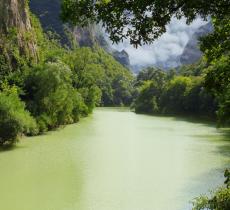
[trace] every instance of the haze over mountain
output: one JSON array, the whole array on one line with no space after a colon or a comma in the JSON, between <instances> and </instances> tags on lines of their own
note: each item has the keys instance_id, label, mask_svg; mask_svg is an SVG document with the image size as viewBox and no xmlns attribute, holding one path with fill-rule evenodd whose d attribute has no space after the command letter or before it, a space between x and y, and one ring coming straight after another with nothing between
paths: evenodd
<instances>
[{"instance_id":1,"label":"haze over mountain","mask_svg":"<svg viewBox=\"0 0 230 210\"><path fill-rule=\"evenodd\" d=\"M108 38L107 39L112 46L119 51L124 50L129 54L131 66L134 70L134 71L138 71L142 68L148 66L156 66L165 69L167 69L179 66L182 64L187 64L195 62L200 58L202 54L198 47L198 38L212 31L212 27L211 23L207 24L208 23L199 18L195 20L192 24L188 25L187 26L186 21L183 17L180 21L174 18L171 22L167 27L167 32L163 35L151 45L146 45L142 46L137 49L130 45L128 40L125 41L116 45L112 45Z\"/></svg>"},{"instance_id":2,"label":"haze over mountain","mask_svg":"<svg viewBox=\"0 0 230 210\"><path fill-rule=\"evenodd\" d=\"M211 21L200 27L194 32L192 36L189 40L185 47L181 56L180 57L180 63L183 65L195 63L198 59L199 60L202 55L202 53L199 48L199 38L206 35L214 30Z\"/></svg>"}]
</instances>

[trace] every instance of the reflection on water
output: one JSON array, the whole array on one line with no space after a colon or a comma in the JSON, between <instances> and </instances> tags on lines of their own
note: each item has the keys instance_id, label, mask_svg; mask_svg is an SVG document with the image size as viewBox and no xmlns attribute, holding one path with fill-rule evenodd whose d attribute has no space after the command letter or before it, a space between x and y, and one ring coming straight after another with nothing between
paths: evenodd
<instances>
[{"instance_id":1,"label":"reflection on water","mask_svg":"<svg viewBox=\"0 0 230 210\"><path fill-rule=\"evenodd\" d=\"M82 120L79 124L69 126L62 130L38 137L24 139L14 150L0 153L0 208L6 210L182 210L191 208L189 202L193 198L214 188L223 183L223 172L226 166L230 166L230 139L227 131L221 131L212 126L206 124L191 122L170 117L157 117L133 114L126 109L100 108L90 117Z\"/></svg>"}]
</instances>

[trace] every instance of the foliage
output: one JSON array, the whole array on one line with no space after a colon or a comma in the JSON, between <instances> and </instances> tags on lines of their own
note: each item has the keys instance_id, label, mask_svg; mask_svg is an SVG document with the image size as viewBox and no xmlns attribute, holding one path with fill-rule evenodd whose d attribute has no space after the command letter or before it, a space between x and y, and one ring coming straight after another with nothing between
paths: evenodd
<instances>
[{"instance_id":1,"label":"foliage","mask_svg":"<svg viewBox=\"0 0 230 210\"><path fill-rule=\"evenodd\" d=\"M213 18L213 22L215 31L207 36L201 39L201 49L204 53L205 57L208 61L209 65L206 71L205 82L205 87L218 99L219 103L219 108L217 113L219 121L219 125L224 126L228 126L230 123L230 75L229 71L230 61L230 56L229 52L230 48L230 23L229 14L221 19L217 17Z\"/></svg>"},{"instance_id":2,"label":"foliage","mask_svg":"<svg viewBox=\"0 0 230 210\"><path fill-rule=\"evenodd\" d=\"M201 44L200 49L204 52L207 59L209 63L213 61L214 60L221 58L221 56L225 55L229 55L230 47L230 18L229 14L221 18L213 17L212 20L214 27L214 32L206 36L201 38Z\"/></svg>"},{"instance_id":3,"label":"foliage","mask_svg":"<svg viewBox=\"0 0 230 210\"><path fill-rule=\"evenodd\" d=\"M205 70L203 69L206 69L208 67L206 59L203 57L196 63L188 65L184 65L179 68L178 70L178 74L184 76L188 77L191 76L197 77L198 76L204 76L205 74Z\"/></svg>"},{"instance_id":4,"label":"foliage","mask_svg":"<svg viewBox=\"0 0 230 210\"><path fill-rule=\"evenodd\" d=\"M1 79L5 77L4 76L9 74L10 72L14 70L15 71L24 66L29 59L27 56L21 54L20 52L21 50L18 43L18 30L15 28L10 28L6 34L1 34L0 39L0 51L1 55L0 60L1 68L0 66L1 74Z\"/></svg>"},{"instance_id":5,"label":"foliage","mask_svg":"<svg viewBox=\"0 0 230 210\"><path fill-rule=\"evenodd\" d=\"M16 87L12 87L12 88L5 84L3 85L2 86L2 91L0 91L0 146L6 146L11 145L15 143L19 135L25 134L29 135L33 135L37 134L38 131L37 126L35 121L31 116L28 111L25 110L25 104L19 99Z\"/></svg>"},{"instance_id":6,"label":"foliage","mask_svg":"<svg viewBox=\"0 0 230 210\"><path fill-rule=\"evenodd\" d=\"M191 78L190 77L178 76L169 81L169 82L166 88L166 90L163 96L162 103L162 104L164 107L164 112L172 114L179 114L184 112L185 110L186 97L189 93L191 89L192 83L193 82Z\"/></svg>"},{"instance_id":7,"label":"foliage","mask_svg":"<svg viewBox=\"0 0 230 210\"><path fill-rule=\"evenodd\" d=\"M137 76L137 81L136 85L138 85L138 86L142 84L142 82L147 81L149 80L154 81L156 82L158 86L162 86L163 87L166 81L167 73L159 69L156 69L152 67L150 67L145 69L144 69L141 71L140 72Z\"/></svg>"},{"instance_id":8,"label":"foliage","mask_svg":"<svg viewBox=\"0 0 230 210\"><path fill-rule=\"evenodd\" d=\"M219 104L218 117L219 115L219 123L223 125L229 125L230 123L230 73L229 69L230 63L230 57L228 54L227 56L223 56L217 60L213 61L212 63L207 70L207 74L205 80L205 86L218 98Z\"/></svg>"},{"instance_id":9,"label":"foliage","mask_svg":"<svg viewBox=\"0 0 230 210\"><path fill-rule=\"evenodd\" d=\"M152 68L145 69L138 74L137 79L136 85L138 89L138 93L133 105L134 108L137 113L164 114L191 114L202 115L212 117L215 115L215 110L217 109L214 98L204 89L204 80L202 76L189 76L193 75L192 71L197 69L193 65L188 68L188 74L183 66L183 70L178 70L178 75L174 74L170 71L167 73L161 70ZM182 76L183 75L190 75L188 76ZM181 71L183 74L181 75Z\"/></svg>"},{"instance_id":10,"label":"foliage","mask_svg":"<svg viewBox=\"0 0 230 210\"><path fill-rule=\"evenodd\" d=\"M126 38L130 38L130 43L136 46L145 43L150 43L155 40L166 31L166 26L170 21L172 17L182 18L182 16L186 17L188 23L195 19L198 15L204 18L211 16L215 16L221 18L226 14L229 14L230 2L225 0L218 1L214 0L205 1L203 0L192 0L188 1L184 0L144 0L140 1L134 0L98 0L94 1L84 0L62 0L62 20L70 22L84 26L93 21L98 23L102 22L107 31L110 35L111 41L118 42Z\"/></svg>"},{"instance_id":11,"label":"foliage","mask_svg":"<svg viewBox=\"0 0 230 210\"><path fill-rule=\"evenodd\" d=\"M139 95L135 101L135 111L138 113L149 113L154 114L159 113L159 93L161 94L161 92L159 92L159 88L153 81L145 81L142 85L139 90L140 94Z\"/></svg>"},{"instance_id":12,"label":"foliage","mask_svg":"<svg viewBox=\"0 0 230 210\"><path fill-rule=\"evenodd\" d=\"M116 61L115 61L113 57L109 55L103 50L96 46L93 49L84 47L76 49L71 53L65 55L63 61L68 65L69 65L73 73L74 73L73 84L75 88L88 88L92 89L91 87L97 88L101 89L97 93L101 92L101 101L98 100L97 105L110 106L130 105L132 98L133 82L134 78L131 72Z\"/></svg>"},{"instance_id":13,"label":"foliage","mask_svg":"<svg viewBox=\"0 0 230 210\"><path fill-rule=\"evenodd\" d=\"M9 65L7 60L5 56L1 54L0 57L0 80L4 80L4 77L9 74Z\"/></svg>"},{"instance_id":14,"label":"foliage","mask_svg":"<svg viewBox=\"0 0 230 210\"><path fill-rule=\"evenodd\" d=\"M86 114L87 113L85 104L82 102L83 100L77 92L72 86L72 73L70 69L64 64L60 62L55 63L49 63L34 67L28 76L25 81L25 93L24 100L26 101L28 109L37 120L41 131L45 131L48 129L52 129L64 124L73 123L77 118L78 120L82 113Z\"/></svg>"},{"instance_id":15,"label":"foliage","mask_svg":"<svg viewBox=\"0 0 230 210\"><path fill-rule=\"evenodd\" d=\"M225 174L226 180L225 182L226 186L218 189L213 193L212 194L210 198L207 196L201 196L195 199L195 200L193 203L193 210L229 210L230 208L230 190L229 186L230 182L230 171L226 169Z\"/></svg>"}]
</instances>

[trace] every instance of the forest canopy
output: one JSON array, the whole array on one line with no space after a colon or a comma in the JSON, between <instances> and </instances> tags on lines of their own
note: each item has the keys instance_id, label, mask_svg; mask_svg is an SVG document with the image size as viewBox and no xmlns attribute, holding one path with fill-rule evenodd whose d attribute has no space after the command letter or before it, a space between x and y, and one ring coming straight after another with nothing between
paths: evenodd
<instances>
[{"instance_id":1,"label":"forest canopy","mask_svg":"<svg viewBox=\"0 0 230 210\"><path fill-rule=\"evenodd\" d=\"M93 22L102 23L106 30L110 35L111 40L116 43L125 39L129 38L132 45L137 46L143 44L150 44L166 31L166 26L170 21L172 17L180 18L184 16L187 20L187 23L190 23L199 16L206 19L210 16L222 19L230 13L230 0L208 0L210 1L204 0L95 0L62 0L62 12L61 16L64 21L83 26L85 26Z\"/></svg>"}]
</instances>

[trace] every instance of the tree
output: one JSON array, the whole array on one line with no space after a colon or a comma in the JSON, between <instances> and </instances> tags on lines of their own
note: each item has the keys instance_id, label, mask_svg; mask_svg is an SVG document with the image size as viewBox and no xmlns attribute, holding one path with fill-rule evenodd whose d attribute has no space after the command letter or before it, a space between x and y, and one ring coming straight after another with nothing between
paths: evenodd
<instances>
[{"instance_id":1,"label":"tree","mask_svg":"<svg viewBox=\"0 0 230 210\"><path fill-rule=\"evenodd\" d=\"M201 38L201 42L200 49L205 53L205 57L206 57L209 63L210 63L216 59L218 59L222 56L225 55L229 55L230 47L230 16L229 14L220 19L215 17L211 18L214 26L214 32L208 35Z\"/></svg>"},{"instance_id":2,"label":"tree","mask_svg":"<svg viewBox=\"0 0 230 210\"><path fill-rule=\"evenodd\" d=\"M183 67L175 72L174 70L167 72L167 73L160 69L148 68L141 71L137 76L135 84L137 90L134 102L131 107L138 113L163 114L181 114L202 116L214 118L217 109L216 102L212 94L209 93L204 87L204 72L200 69L203 64L198 63L187 67ZM223 109L225 116L226 114L226 110L224 106Z\"/></svg>"},{"instance_id":3,"label":"tree","mask_svg":"<svg viewBox=\"0 0 230 210\"><path fill-rule=\"evenodd\" d=\"M158 85L154 82L152 81L146 81L140 86L139 90L139 94L134 103L135 112L138 113L144 113L155 114L159 113L160 109L159 104L159 99L161 95L161 87L157 86Z\"/></svg>"},{"instance_id":4,"label":"tree","mask_svg":"<svg viewBox=\"0 0 230 210\"><path fill-rule=\"evenodd\" d=\"M124 75L117 75L114 79L112 84L113 92L114 98L113 96L113 101L114 105L119 106L124 106L122 105L128 106L131 104L133 95L133 91L132 80Z\"/></svg>"},{"instance_id":5,"label":"tree","mask_svg":"<svg viewBox=\"0 0 230 210\"><path fill-rule=\"evenodd\" d=\"M214 60L207 70L207 74L205 80L205 85L208 90L211 91L214 96L218 99L219 105L218 116L220 125L229 125L230 123L230 73L229 69L230 63L230 55L220 57L218 60Z\"/></svg>"},{"instance_id":6,"label":"tree","mask_svg":"<svg viewBox=\"0 0 230 210\"><path fill-rule=\"evenodd\" d=\"M226 179L225 184L227 186L224 186L218 189L213 193L211 197L205 196L201 196L195 199L194 203L193 204L193 210L229 210L230 208L230 187L229 189L230 181L230 172L227 168L224 174L224 175Z\"/></svg>"},{"instance_id":7,"label":"tree","mask_svg":"<svg viewBox=\"0 0 230 210\"><path fill-rule=\"evenodd\" d=\"M0 93L0 146L9 146L15 143L19 136L20 135L24 134L33 135L37 134L38 131L37 126L35 121L31 116L29 112L25 110L25 105L19 98L16 87L12 87L12 88L7 85L3 85L2 89L3 89Z\"/></svg>"},{"instance_id":8,"label":"tree","mask_svg":"<svg viewBox=\"0 0 230 210\"><path fill-rule=\"evenodd\" d=\"M192 83L192 79L188 77L178 76L169 81L169 82L164 93L162 97L161 104L162 107L164 107L163 113L164 112L171 114L180 114L185 112L185 101L187 92L191 89Z\"/></svg>"},{"instance_id":9,"label":"tree","mask_svg":"<svg viewBox=\"0 0 230 210\"><path fill-rule=\"evenodd\" d=\"M115 61L113 57L97 46L96 45L93 49L85 47L76 49L71 53L64 56L64 61L71 69L73 73L73 86L76 88L81 89L85 96L94 89L96 90L95 93L100 94L95 88L99 88L101 91L101 103L95 103L98 105L108 106L121 105L129 105L131 102L133 81L134 77L131 72L119 63Z\"/></svg>"},{"instance_id":10,"label":"tree","mask_svg":"<svg viewBox=\"0 0 230 210\"><path fill-rule=\"evenodd\" d=\"M210 1L204 0L63 0L62 5L62 12L61 16L64 21L83 26L85 26L91 22L101 22L110 35L110 39L115 42L119 42L126 38L130 38L130 43L136 46L146 43L150 43L155 40L166 31L166 26L174 16L180 18L183 16L187 18L187 22L189 23L195 19L198 15L204 18L210 16L214 16L220 18L229 13L230 9L230 0L208 0Z\"/></svg>"},{"instance_id":11,"label":"tree","mask_svg":"<svg viewBox=\"0 0 230 210\"><path fill-rule=\"evenodd\" d=\"M217 114L218 115L219 125L224 126L228 126L230 123L230 80L230 74L229 70L230 60L230 22L229 15L226 15L223 19L217 18L213 18L213 22L215 31L207 36L201 38L201 50L203 51L209 65L206 71L205 83L205 87L218 99L218 103L219 107Z\"/></svg>"},{"instance_id":12,"label":"tree","mask_svg":"<svg viewBox=\"0 0 230 210\"><path fill-rule=\"evenodd\" d=\"M49 63L38 66L32 69L25 81L25 89L26 95L23 99L27 102L27 106L32 115L36 118L41 132L63 125L74 122L75 119L78 119L81 111L81 108L77 106L82 104L82 98L78 96L77 92L72 86L72 73L70 69L64 64L60 62L56 63ZM76 108L79 108L78 113L76 112ZM80 100L79 102L76 102L76 98ZM74 114L77 115L77 116L72 115Z\"/></svg>"},{"instance_id":13,"label":"tree","mask_svg":"<svg viewBox=\"0 0 230 210\"><path fill-rule=\"evenodd\" d=\"M230 18L229 14L221 18L213 18L214 32L206 36L201 38L201 49L204 53L206 59L209 65L206 70L205 83L205 87L217 98L219 107L217 114L218 115L219 125L223 126L228 126L230 123L230 73L229 69L230 63Z\"/></svg>"},{"instance_id":14,"label":"tree","mask_svg":"<svg viewBox=\"0 0 230 210\"><path fill-rule=\"evenodd\" d=\"M151 80L152 81L156 82L159 87L163 87L164 86L166 82L166 78L167 76L166 72L162 71L163 70L152 68L154 67L151 67L147 68L141 71L137 76L137 81L136 85L140 85L145 81Z\"/></svg>"}]
</instances>

